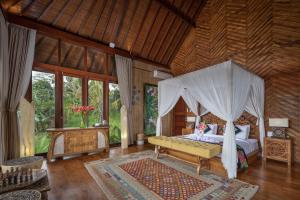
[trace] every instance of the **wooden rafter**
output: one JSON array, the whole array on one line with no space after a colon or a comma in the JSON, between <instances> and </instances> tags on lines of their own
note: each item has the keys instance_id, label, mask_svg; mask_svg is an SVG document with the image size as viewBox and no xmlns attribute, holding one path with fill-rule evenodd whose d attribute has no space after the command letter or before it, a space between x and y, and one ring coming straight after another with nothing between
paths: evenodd
<instances>
[{"instance_id":1,"label":"wooden rafter","mask_svg":"<svg viewBox=\"0 0 300 200\"><path fill-rule=\"evenodd\" d=\"M189 26L188 25L185 29L184 33L181 36L180 40L177 40L177 44L176 44L174 49L172 53L168 55L167 61L168 65L173 59L177 53L179 48L180 48L184 40L190 31L191 30Z\"/></svg>"},{"instance_id":2,"label":"wooden rafter","mask_svg":"<svg viewBox=\"0 0 300 200\"><path fill-rule=\"evenodd\" d=\"M73 23L73 20L76 20L78 15L81 13L79 11L82 6L82 5L84 2L85 1L81 0L78 6L72 16L71 19L66 26L66 28L64 29L69 30Z\"/></svg>"},{"instance_id":3,"label":"wooden rafter","mask_svg":"<svg viewBox=\"0 0 300 200\"><path fill-rule=\"evenodd\" d=\"M163 28L166 23L168 16L169 18L169 13L171 12L167 12L166 16L164 17L163 22L160 27L152 43L148 53L147 56L148 58L151 54L151 50L152 52L155 43L159 34L160 33L162 28Z\"/></svg>"},{"instance_id":4,"label":"wooden rafter","mask_svg":"<svg viewBox=\"0 0 300 200\"><path fill-rule=\"evenodd\" d=\"M63 58L62 63L61 61L62 66L64 66L67 59L74 47L74 45L70 45L70 46L67 51Z\"/></svg>"},{"instance_id":5,"label":"wooden rafter","mask_svg":"<svg viewBox=\"0 0 300 200\"><path fill-rule=\"evenodd\" d=\"M172 29L172 25L174 24L176 17L174 16L171 23L170 22L171 25L168 30L167 33L166 33L161 41L159 48L156 49L156 53L155 53L153 58L155 61L158 54L161 49L161 45L163 45L166 38L169 34Z\"/></svg>"},{"instance_id":6,"label":"wooden rafter","mask_svg":"<svg viewBox=\"0 0 300 200\"><path fill-rule=\"evenodd\" d=\"M55 0L50 0L48 4L45 8L37 18L38 22L45 14L49 13L48 12L52 7Z\"/></svg>"},{"instance_id":7,"label":"wooden rafter","mask_svg":"<svg viewBox=\"0 0 300 200\"><path fill-rule=\"evenodd\" d=\"M34 3L36 1L32 0L30 2L30 3L27 4L21 11L21 15L22 15L28 11Z\"/></svg>"},{"instance_id":8,"label":"wooden rafter","mask_svg":"<svg viewBox=\"0 0 300 200\"><path fill-rule=\"evenodd\" d=\"M189 28L191 27L188 27L183 35L177 44L175 49L169 58L167 63L170 64L172 60L173 60L183 43L186 37L189 33L191 29ZM196 17L200 14L207 2L207 0L202 0L200 4L199 5L199 6L194 15L193 18L198 18Z\"/></svg>"},{"instance_id":9,"label":"wooden rafter","mask_svg":"<svg viewBox=\"0 0 300 200\"><path fill-rule=\"evenodd\" d=\"M102 42L105 34L105 30L106 31L108 25L111 18L110 16L106 21L106 24L103 26L105 27L103 32L102 35L101 34L99 38ZM111 0L113 1L109 9L110 11L109 12L111 17L112 11L113 13L114 8L116 5L116 0Z\"/></svg>"},{"instance_id":10,"label":"wooden rafter","mask_svg":"<svg viewBox=\"0 0 300 200\"><path fill-rule=\"evenodd\" d=\"M170 40L163 44L167 46L167 49L165 49L162 55L158 60L159 62L163 62L164 58L166 54L166 53L170 51L170 46L171 48L174 40L176 41L178 39L175 37L178 33L179 32L180 32L181 27L185 25L184 24L183 22L179 22L178 26L177 26L176 30L173 30L174 33L170 36L168 37L171 37ZM160 50L163 50L163 48L160 48Z\"/></svg>"},{"instance_id":11,"label":"wooden rafter","mask_svg":"<svg viewBox=\"0 0 300 200\"><path fill-rule=\"evenodd\" d=\"M116 39L119 35L121 28L122 30L123 23L126 13L128 9L129 4L128 0L124 0L126 1L124 2L122 12L121 17L118 24L115 24L116 27L117 25L117 31L115 31L115 33L112 38L112 42L115 42Z\"/></svg>"},{"instance_id":12,"label":"wooden rafter","mask_svg":"<svg viewBox=\"0 0 300 200\"><path fill-rule=\"evenodd\" d=\"M74 31L78 34L80 32L78 31L82 29L82 25L85 23L87 23L87 20L93 8L96 3L97 0L94 0L92 4L90 6L85 15L80 23L79 27L78 25L78 30Z\"/></svg>"},{"instance_id":13,"label":"wooden rafter","mask_svg":"<svg viewBox=\"0 0 300 200\"><path fill-rule=\"evenodd\" d=\"M195 21L180 10L178 9L168 1L166 0L155 0L158 2L166 8L171 12L175 14L176 16L181 18L183 20L188 24L193 27L196 27L196 25Z\"/></svg>"},{"instance_id":14,"label":"wooden rafter","mask_svg":"<svg viewBox=\"0 0 300 200\"><path fill-rule=\"evenodd\" d=\"M58 49L58 42L51 51L46 60L46 63L50 63L49 62L54 53L56 49L57 47Z\"/></svg>"},{"instance_id":15,"label":"wooden rafter","mask_svg":"<svg viewBox=\"0 0 300 200\"><path fill-rule=\"evenodd\" d=\"M138 33L135 38L133 43L132 44L130 48L130 52L131 54L134 49L135 43L136 45L137 39L138 39L144 24L143 22L144 22L148 14L150 8L152 4L152 2L151 0L149 4L148 2L147 8L143 17L143 21L142 19L138 32Z\"/></svg>"},{"instance_id":16,"label":"wooden rafter","mask_svg":"<svg viewBox=\"0 0 300 200\"><path fill-rule=\"evenodd\" d=\"M36 41L35 45L35 49L36 48L42 43L45 38L46 37L41 37Z\"/></svg>"},{"instance_id":17,"label":"wooden rafter","mask_svg":"<svg viewBox=\"0 0 300 200\"><path fill-rule=\"evenodd\" d=\"M135 3L135 7L133 12L134 12L132 15L131 19L130 20L129 27L125 35L125 37L123 41L120 43L122 43L121 46L123 47L127 37L131 28L133 23L132 22L136 14L137 9L139 5L139 3L142 1L137 1L139 2Z\"/></svg>"},{"instance_id":18,"label":"wooden rafter","mask_svg":"<svg viewBox=\"0 0 300 200\"><path fill-rule=\"evenodd\" d=\"M68 0L66 1L65 2L63 6L58 13L59 13L55 18L51 24L54 25L55 25L64 13L70 1Z\"/></svg>"},{"instance_id":19,"label":"wooden rafter","mask_svg":"<svg viewBox=\"0 0 300 200\"><path fill-rule=\"evenodd\" d=\"M93 38L94 36L99 23L104 10L107 4L107 0L103 0L106 2L103 2L103 5L101 10L97 16L98 16L96 22L96 23L93 30L91 36L90 34L90 38Z\"/></svg>"},{"instance_id":20,"label":"wooden rafter","mask_svg":"<svg viewBox=\"0 0 300 200\"><path fill-rule=\"evenodd\" d=\"M152 60L135 55L132 54L128 51L122 49L116 48L110 48L107 44L80 36L62 29L52 26L48 24L45 24L41 22L37 22L31 19L25 17L21 17L13 14L8 13L7 16L7 20L12 23L13 23L30 28L35 29L40 33L46 36L53 37L51 38L61 39L76 45L84 46L100 50L100 51L113 55L117 54L122 56L127 57L134 59L139 60L143 62L155 65L159 67L165 68L169 68L169 66L165 65L163 65Z\"/></svg>"},{"instance_id":21,"label":"wooden rafter","mask_svg":"<svg viewBox=\"0 0 300 200\"><path fill-rule=\"evenodd\" d=\"M78 70L80 68L80 64L82 60L83 58L84 60L84 52L82 52L82 53L79 58L79 55L78 57L79 59L77 61L75 66ZM78 50L78 52L79 52L79 51Z\"/></svg>"},{"instance_id":22,"label":"wooden rafter","mask_svg":"<svg viewBox=\"0 0 300 200\"><path fill-rule=\"evenodd\" d=\"M156 21L157 17L158 16L160 11L162 7L160 4L159 7L157 11L156 10L156 14L153 20L153 21L150 26L149 31L145 34L147 34L145 40L144 39L143 43L141 51L141 55L145 46L146 41L147 41L151 31Z\"/></svg>"},{"instance_id":23,"label":"wooden rafter","mask_svg":"<svg viewBox=\"0 0 300 200\"><path fill-rule=\"evenodd\" d=\"M185 26L184 26L185 24L182 20L181 24L180 24L175 32L177 33L173 35L171 40L170 43L171 48L169 48L167 52L166 50L163 55L159 61L162 62L164 61L165 56L172 52L173 51L175 51L174 47L177 48L177 47L178 46L173 44L177 42L175 41L181 40L176 37L178 32L182 29L184 29L183 34L182 32L181 39L186 31ZM192 7L194 3L194 0L192 0L187 10L190 10ZM180 6L181 7L183 6L183 2ZM187 28L191 28L189 25ZM179 46L178 48L180 48Z\"/></svg>"}]
</instances>

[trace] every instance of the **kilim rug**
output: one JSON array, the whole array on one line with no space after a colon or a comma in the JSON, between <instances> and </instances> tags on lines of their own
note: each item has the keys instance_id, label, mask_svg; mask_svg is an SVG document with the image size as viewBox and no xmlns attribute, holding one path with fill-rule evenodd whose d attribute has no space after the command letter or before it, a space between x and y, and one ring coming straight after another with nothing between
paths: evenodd
<instances>
[{"instance_id":1,"label":"kilim rug","mask_svg":"<svg viewBox=\"0 0 300 200\"><path fill-rule=\"evenodd\" d=\"M169 200L182 199L193 200L197 199L212 200L230 200L244 200L251 199L258 190L258 186L253 185L240 181L236 179L228 184L223 178L202 169L200 176L196 175L196 170L194 166L182 161L166 156L161 155L159 159L154 159L154 152L149 150L124 156L86 163L85 166L90 174L102 190L106 195L108 199L115 199L120 200L124 199L137 200L164 199Z\"/></svg>"}]
</instances>

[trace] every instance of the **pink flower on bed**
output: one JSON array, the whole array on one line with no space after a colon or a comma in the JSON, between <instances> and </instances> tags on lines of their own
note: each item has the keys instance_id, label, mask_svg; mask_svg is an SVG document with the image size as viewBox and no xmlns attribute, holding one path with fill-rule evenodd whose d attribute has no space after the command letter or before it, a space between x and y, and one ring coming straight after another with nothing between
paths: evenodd
<instances>
[{"instance_id":1,"label":"pink flower on bed","mask_svg":"<svg viewBox=\"0 0 300 200\"><path fill-rule=\"evenodd\" d=\"M206 122L201 122L198 126L197 128L201 131L203 131L204 132L207 127L208 126L204 123Z\"/></svg>"}]
</instances>

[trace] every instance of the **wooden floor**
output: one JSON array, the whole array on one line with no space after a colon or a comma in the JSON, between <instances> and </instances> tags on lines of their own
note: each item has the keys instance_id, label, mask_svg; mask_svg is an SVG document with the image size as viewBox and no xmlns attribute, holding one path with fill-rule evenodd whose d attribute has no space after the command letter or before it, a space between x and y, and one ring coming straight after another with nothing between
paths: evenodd
<instances>
[{"instance_id":1,"label":"wooden floor","mask_svg":"<svg viewBox=\"0 0 300 200\"><path fill-rule=\"evenodd\" d=\"M95 155L88 155L75 158L71 158L66 160L58 160L45 166L48 168L49 178L51 189L51 191L47 193L50 200L61 200L59 199L68 200L83 200L98 199L96 200L106 199L101 191L85 169L84 164L85 162L131 153L154 148L148 144L143 147L132 146L127 150L122 151L120 148L112 148L109 153L103 153ZM254 199L263 200L267 199L270 200L277 200L300 199L300 165L298 164L294 165L290 176L288 174L286 165L273 161L269 161L266 167L263 167L261 160L259 160L251 166L250 166L248 171L243 172L239 175L239 179L249 183L259 185L260 188Z\"/></svg>"}]
</instances>

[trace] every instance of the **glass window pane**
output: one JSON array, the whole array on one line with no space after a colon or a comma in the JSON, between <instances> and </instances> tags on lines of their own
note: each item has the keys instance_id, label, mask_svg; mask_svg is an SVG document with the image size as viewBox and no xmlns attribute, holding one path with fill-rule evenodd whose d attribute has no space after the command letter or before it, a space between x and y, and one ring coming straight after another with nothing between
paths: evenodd
<instances>
[{"instance_id":1,"label":"glass window pane","mask_svg":"<svg viewBox=\"0 0 300 200\"><path fill-rule=\"evenodd\" d=\"M50 137L49 139L46 129L55 127L55 75L53 74L41 72L33 71L32 74L32 97L35 107L35 153L44 153L48 151L48 147L50 142Z\"/></svg>"},{"instance_id":2,"label":"glass window pane","mask_svg":"<svg viewBox=\"0 0 300 200\"><path fill-rule=\"evenodd\" d=\"M90 112L89 115L89 126L93 126L96 123L100 123L102 122L103 112L103 83L102 81L90 80L88 82L88 102L89 106L94 106L95 110Z\"/></svg>"},{"instance_id":3,"label":"glass window pane","mask_svg":"<svg viewBox=\"0 0 300 200\"><path fill-rule=\"evenodd\" d=\"M81 113L75 113L72 111L72 107L75 106L81 106L82 104L82 83L80 78L72 77L68 76L64 76L63 79L63 100L64 120L64 127L80 127L81 119Z\"/></svg>"},{"instance_id":4,"label":"glass window pane","mask_svg":"<svg viewBox=\"0 0 300 200\"><path fill-rule=\"evenodd\" d=\"M120 111L121 107L120 94L118 84L110 83L109 86L109 131L109 136L110 144L119 143L121 142L121 138L120 119Z\"/></svg>"},{"instance_id":5,"label":"glass window pane","mask_svg":"<svg viewBox=\"0 0 300 200\"><path fill-rule=\"evenodd\" d=\"M148 84L145 84L144 89L144 134L147 135L155 135L156 129L156 123L158 115L158 90L157 86Z\"/></svg>"}]
</instances>

